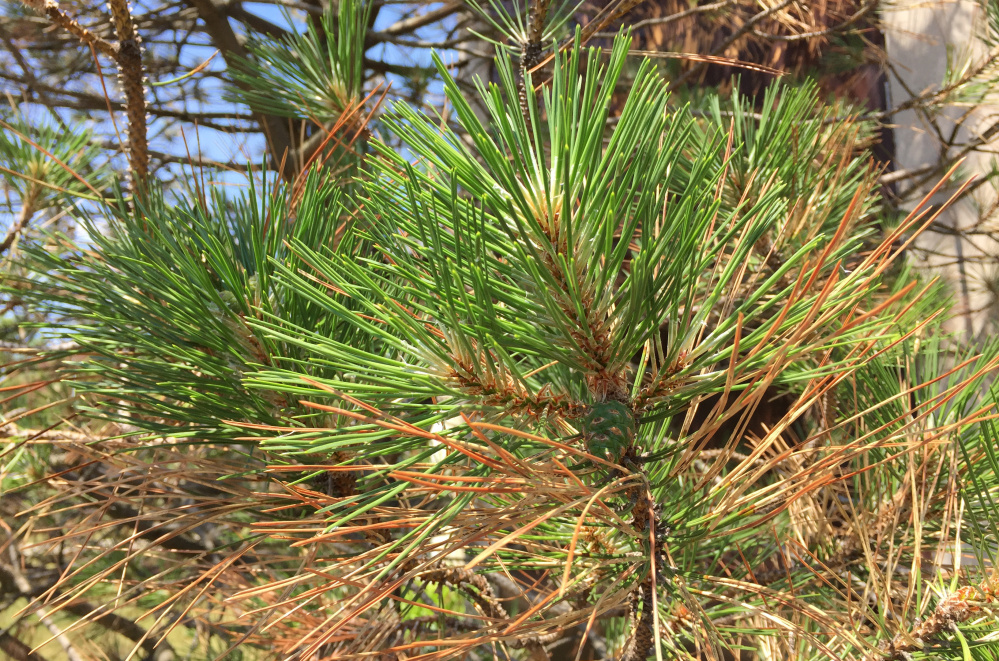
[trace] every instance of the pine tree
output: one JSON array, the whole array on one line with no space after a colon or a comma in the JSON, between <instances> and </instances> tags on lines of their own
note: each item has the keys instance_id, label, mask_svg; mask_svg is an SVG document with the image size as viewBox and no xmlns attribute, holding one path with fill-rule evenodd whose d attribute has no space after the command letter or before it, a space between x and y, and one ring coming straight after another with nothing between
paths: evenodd
<instances>
[{"instance_id":1,"label":"pine tree","mask_svg":"<svg viewBox=\"0 0 999 661\"><path fill-rule=\"evenodd\" d=\"M44 314L43 331L80 348L62 368L82 394L83 433L14 429L0 478L5 498L24 513L8 548L46 550L53 566L32 575L3 559L0 578L47 617L76 615L66 636L99 626L148 658L166 658L187 644L199 658L823 659L994 658L999 465L991 383L999 360L999 341L972 348L939 330L948 308L941 289L906 266L903 249L940 211L927 202L887 232L874 169L861 145L873 127L833 117L810 85L771 88L757 114L746 97L709 98L698 113L671 104L666 82L651 60L630 56L625 33L608 52L584 46L577 36L530 68L500 47L495 84L479 83L476 105L438 57L449 112L433 118L401 101L365 129L355 125L295 182L252 176L241 193L195 177L188 195L149 186L141 195L77 212L88 240L24 246L33 271L10 282ZM328 57L289 45L255 49L281 67L247 66L240 94L269 111L304 117L322 107L335 122L362 101L350 48ZM31 647L4 631L0 650L17 659ZM353 23L328 15L325 34L346 39ZM359 19L364 12L343 1L339 10Z\"/></svg>"}]
</instances>

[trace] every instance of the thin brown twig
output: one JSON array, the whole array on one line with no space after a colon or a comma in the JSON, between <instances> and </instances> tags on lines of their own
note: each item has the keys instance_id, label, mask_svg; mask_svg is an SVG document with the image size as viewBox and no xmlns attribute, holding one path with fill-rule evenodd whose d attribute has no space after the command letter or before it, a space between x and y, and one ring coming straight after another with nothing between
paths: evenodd
<instances>
[{"instance_id":1,"label":"thin brown twig","mask_svg":"<svg viewBox=\"0 0 999 661\"><path fill-rule=\"evenodd\" d=\"M720 10L732 5L736 4L736 0L720 0L720 1L704 5L700 5L668 16L645 19L635 22L629 26L632 31L636 31L642 28L652 26L663 26L682 19L696 14L709 13L713 11ZM593 36L598 37L612 38L618 35L613 32L596 32Z\"/></svg>"},{"instance_id":2,"label":"thin brown twig","mask_svg":"<svg viewBox=\"0 0 999 661\"><path fill-rule=\"evenodd\" d=\"M738 29L711 51L708 55L713 56L723 52L731 45L751 31L759 23L792 4L796 0L782 0L781 2L756 14L748 20ZM668 90L673 90L682 85L693 76L697 74L705 67L705 62L693 67L670 83Z\"/></svg>"},{"instance_id":3,"label":"thin brown twig","mask_svg":"<svg viewBox=\"0 0 999 661\"><path fill-rule=\"evenodd\" d=\"M35 205L40 194L40 187L36 184L31 184L22 201L22 207L17 219L12 225L6 236L0 242L0 256L2 256L13 244L18 237L27 227L35 211Z\"/></svg>"},{"instance_id":4,"label":"thin brown twig","mask_svg":"<svg viewBox=\"0 0 999 661\"><path fill-rule=\"evenodd\" d=\"M875 1L868 0L859 10L839 24L833 27L823 30L791 35L775 35L767 34L755 29L752 30L753 34L759 38L775 41L790 42L808 40L831 35L844 33L844 30L871 12L875 7Z\"/></svg>"}]
</instances>

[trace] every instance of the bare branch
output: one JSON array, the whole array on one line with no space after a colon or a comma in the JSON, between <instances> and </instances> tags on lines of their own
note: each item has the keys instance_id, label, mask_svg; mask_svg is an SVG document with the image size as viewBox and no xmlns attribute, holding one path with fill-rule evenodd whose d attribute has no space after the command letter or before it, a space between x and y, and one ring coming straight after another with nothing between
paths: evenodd
<instances>
[{"instance_id":1,"label":"bare branch","mask_svg":"<svg viewBox=\"0 0 999 661\"><path fill-rule=\"evenodd\" d=\"M395 36L402 34L410 33L415 30L448 17L463 7L463 3L459 1L455 2L447 2L441 7L419 16L413 16L399 21L389 26L375 35L380 34Z\"/></svg>"},{"instance_id":2,"label":"bare branch","mask_svg":"<svg viewBox=\"0 0 999 661\"><path fill-rule=\"evenodd\" d=\"M0 631L0 650L8 656L14 661L47 661L44 657L32 651L30 647L22 642L6 631Z\"/></svg>"},{"instance_id":3,"label":"bare branch","mask_svg":"<svg viewBox=\"0 0 999 661\"><path fill-rule=\"evenodd\" d=\"M40 192L40 186L32 184L28 193L22 200L21 212L2 241L0 241L0 256L2 256L11 246L20 234L24 231L35 211L34 207Z\"/></svg>"},{"instance_id":4,"label":"bare branch","mask_svg":"<svg viewBox=\"0 0 999 661\"><path fill-rule=\"evenodd\" d=\"M189 0L190 4L196 8L200 17L213 41L228 61L233 56L246 57L247 53L241 40L236 34L229 22L228 18L212 0ZM285 120L267 115L258 115L258 119L261 123L267 137L267 141L274 164L284 164L283 176L290 181L295 176L294 163L287 156L292 148L291 136Z\"/></svg>"},{"instance_id":5,"label":"bare branch","mask_svg":"<svg viewBox=\"0 0 999 661\"><path fill-rule=\"evenodd\" d=\"M645 19L630 25L631 29L635 31L645 27L654 26L660 26L672 23L692 15L716 11L735 4L737 0L723 0L705 5L700 5L668 16ZM611 38L615 37L617 33L613 32L598 32L593 36L600 37L607 37Z\"/></svg>"},{"instance_id":6,"label":"bare branch","mask_svg":"<svg viewBox=\"0 0 999 661\"><path fill-rule=\"evenodd\" d=\"M722 53L730 46L749 32L759 23L792 4L793 0L782 0L781 2L756 14L713 49L708 55L713 56ZM673 90L680 86L703 69L706 63L702 62L687 71L670 84L669 89Z\"/></svg>"},{"instance_id":7,"label":"bare branch","mask_svg":"<svg viewBox=\"0 0 999 661\"><path fill-rule=\"evenodd\" d=\"M170 661L176 656L173 647L165 638L157 644L156 640L150 636L148 631L133 620L112 612L105 612L105 606L99 606L86 602L69 602L61 608L62 611L71 613L80 617L85 621L97 624L108 630L119 634L136 643L150 654L149 661Z\"/></svg>"}]
</instances>

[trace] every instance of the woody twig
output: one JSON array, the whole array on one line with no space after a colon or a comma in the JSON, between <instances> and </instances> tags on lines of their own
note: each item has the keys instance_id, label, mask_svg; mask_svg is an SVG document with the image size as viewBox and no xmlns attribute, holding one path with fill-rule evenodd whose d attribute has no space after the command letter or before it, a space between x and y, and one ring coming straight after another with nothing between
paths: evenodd
<instances>
[{"instance_id":1,"label":"woody twig","mask_svg":"<svg viewBox=\"0 0 999 661\"><path fill-rule=\"evenodd\" d=\"M135 28L126 0L110 0L109 5L118 40L117 44L110 42L96 35L84 27L75 19L64 12L55 0L22 0L25 5L47 16L52 23L64 29L75 36L85 45L92 47L98 52L115 60L119 69L121 85L125 96L125 105L128 122L128 149L132 181L136 191L141 190L148 174L149 155L148 150L141 44L141 40Z\"/></svg>"}]
</instances>

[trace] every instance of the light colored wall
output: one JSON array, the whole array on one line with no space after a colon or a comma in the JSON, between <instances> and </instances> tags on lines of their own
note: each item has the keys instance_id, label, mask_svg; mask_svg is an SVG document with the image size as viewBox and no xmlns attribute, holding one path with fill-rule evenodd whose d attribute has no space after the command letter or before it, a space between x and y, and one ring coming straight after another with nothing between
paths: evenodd
<instances>
[{"instance_id":1,"label":"light colored wall","mask_svg":"<svg viewBox=\"0 0 999 661\"><path fill-rule=\"evenodd\" d=\"M882 8L890 73L889 106L896 106L917 94L940 88L947 69L948 50L953 59L979 61L988 54L984 45L974 36L981 16L978 4L967 0L942 1L895 0ZM944 212L939 219L940 231L924 233L917 241L914 254L923 265L946 278L952 288L960 317L950 322L952 330L969 330L976 333L989 333L996 330L999 312L995 294L988 289L988 280L996 280L999 249L996 215L983 223L978 208L995 202L995 190L987 184L978 188L972 200L962 201ZM901 112L894 118L898 168L908 170L935 164L944 156L956 154L960 149L946 149L938 135L948 139L956 124L968 109L950 105L938 116L932 118L912 110ZM958 130L958 141L964 143L995 122L999 107L986 105L969 115ZM993 141L991 153L969 153L964 168L964 175L987 173L999 142ZM910 208L934 184L928 183L918 195L912 190L906 208ZM945 202L953 187L933 197L933 203ZM945 233L949 228L964 231L964 236ZM970 235L967 230L979 230L987 235Z\"/></svg>"}]
</instances>

